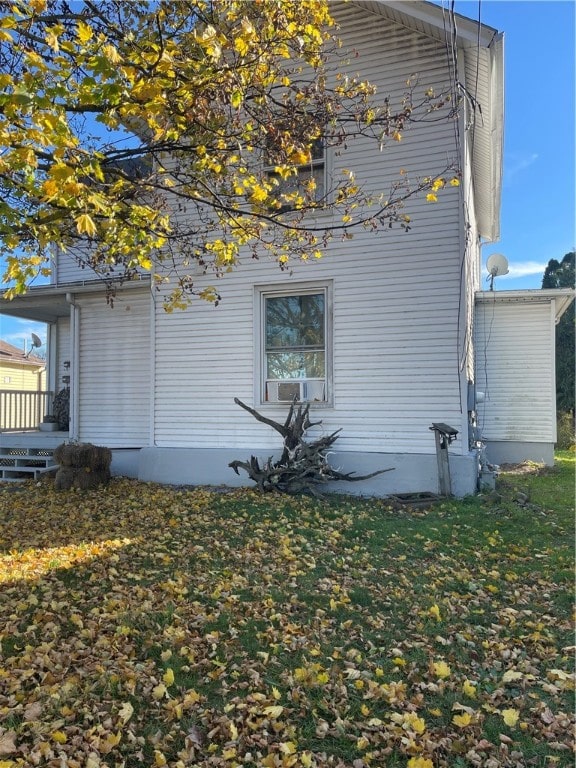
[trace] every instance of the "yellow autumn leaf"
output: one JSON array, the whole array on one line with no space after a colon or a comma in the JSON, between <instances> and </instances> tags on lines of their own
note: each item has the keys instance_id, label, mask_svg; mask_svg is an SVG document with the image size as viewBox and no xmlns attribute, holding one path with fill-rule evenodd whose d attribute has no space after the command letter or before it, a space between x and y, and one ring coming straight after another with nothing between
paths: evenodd
<instances>
[{"instance_id":1,"label":"yellow autumn leaf","mask_svg":"<svg viewBox=\"0 0 576 768\"><path fill-rule=\"evenodd\" d=\"M89 25L82 21L79 21L78 26L78 37L81 43L84 44L88 42L92 38L93 34L93 29Z\"/></svg>"},{"instance_id":2,"label":"yellow autumn leaf","mask_svg":"<svg viewBox=\"0 0 576 768\"><path fill-rule=\"evenodd\" d=\"M249 45L244 37L238 36L240 37L235 38L234 43L234 47L236 51L241 55L239 56L245 56L249 49Z\"/></svg>"},{"instance_id":3,"label":"yellow autumn leaf","mask_svg":"<svg viewBox=\"0 0 576 768\"><path fill-rule=\"evenodd\" d=\"M426 200L429 202L437 202L438 199L436 194L432 193L428 193L426 197Z\"/></svg>"},{"instance_id":4,"label":"yellow autumn leaf","mask_svg":"<svg viewBox=\"0 0 576 768\"><path fill-rule=\"evenodd\" d=\"M164 697L168 697L168 692L166 687L162 682L153 688L152 692L154 699L159 700Z\"/></svg>"},{"instance_id":5,"label":"yellow autumn leaf","mask_svg":"<svg viewBox=\"0 0 576 768\"><path fill-rule=\"evenodd\" d=\"M310 160L310 152L305 151L301 150L296 150L289 155L288 161L296 165L302 165L308 163Z\"/></svg>"},{"instance_id":6,"label":"yellow autumn leaf","mask_svg":"<svg viewBox=\"0 0 576 768\"><path fill-rule=\"evenodd\" d=\"M132 716L134 712L134 708L130 702L124 702L118 713L119 716L123 724L125 724L129 721Z\"/></svg>"},{"instance_id":7,"label":"yellow autumn leaf","mask_svg":"<svg viewBox=\"0 0 576 768\"><path fill-rule=\"evenodd\" d=\"M105 738L100 741L99 748L103 754L107 754L113 750L120 742L122 734L119 730L115 735L113 732L108 733Z\"/></svg>"},{"instance_id":8,"label":"yellow autumn leaf","mask_svg":"<svg viewBox=\"0 0 576 768\"><path fill-rule=\"evenodd\" d=\"M268 194L266 190L262 187L256 184L253 188L250 198L253 202L259 203L264 202L268 198Z\"/></svg>"},{"instance_id":9,"label":"yellow autumn leaf","mask_svg":"<svg viewBox=\"0 0 576 768\"><path fill-rule=\"evenodd\" d=\"M455 177L451 179L450 184L452 186L456 187L460 185L460 180L457 178Z\"/></svg>"},{"instance_id":10,"label":"yellow autumn leaf","mask_svg":"<svg viewBox=\"0 0 576 768\"><path fill-rule=\"evenodd\" d=\"M421 757L419 756L410 758L407 764L407 768L434 768L432 759Z\"/></svg>"},{"instance_id":11,"label":"yellow autumn leaf","mask_svg":"<svg viewBox=\"0 0 576 768\"><path fill-rule=\"evenodd\" d=\"M59 185L52 179L48 179L42 184L42 189L44 193L44 199L49 199L55 197L58 193L60 189Z\"/></svg>"},{"instance_id":12,"label":"yellow autumn leaf","mask_svg":"<svg viewBox=\"0 0 576 768\"><path fill-rule=\"evenodd\" d=\"M76 223L77 229L80 234L86 234L90 237L94 237L97 233L97 229L95 224L93 220L89 214L82 214L76 218Z\"/></svg>"},{"instance_id":13,"label":"yellow autumn leaf","mask_svg":"<svg viewBox=\"0 0 576 768\"><path fill-rule=\"evenodd\" d=\"M463 712L462 714L454 715L452 722L459 727L463 728L471 724L473 720L472 716L467 712Z\"/></svg>"},{"instance_id":14,"label":"yellow autumn leaf","mask_svg":"<svg viewBox=\"0 0 576 768\"><path fill-rule=\"evenodd\" d=\"M103 53L112 65L118 65L122 60L122 59L116 47L112 44L108 44L103 47Z\"/></svg>"},{"instance_id":15,"label":"yellow autumn leaf","mask_svg":"<svg viewBox=\"0 0 576 768\"><path fill-rule=\"evenodd\" d=\"M504 674L502 678L502 682L507 683L523 679L523 674L515 670L507 670Z\"/></svg>"},{"instance_id":16,"label":"yellow autumn leaf","mask_svg":"<svg viewBox=\"0 0 576 768\"><path fill-rule=\"evenodd\" d=\"M441 616L439 607L437 604L433 604L428 610L428 614L435 618L437 622L441 621Z\"/></svg>"},{"instance_id":17,"label":"yellow autumn leaf","mask_svg":"<svg viewBox=\"0 0 576 768\"><path fill-rule=\"evenodd\" d=\"M67 742L67 738L66 734L59 730L52 732L51 737L52 740L59 744L64 744Z\"/></svg>"},{"instance_id":18,"label":"yellow autumn leaf","mask_svg":"<svg viewBox=\"0 0 576 768\"><path fill-rule=\"evenodd\" d=\"M173 685L175 677L172 668L167 668L167 669L163 676L163 680L166 686L169 687Z\"/></svg>"},{"instance_id":19,"label":"yellow autumn leaf","mask_svg":"<svg viewBox=\"0 0 576 768\"><path fill-rule=\"evenodd\" d=\"M264 708L264 714L273 719L277 719L282 713L284 709L281 705L272 705Z\"/></svg>"},{"instance_id":20,"label":"yellow autumn leaf","mask_svg":"<svg viewBox=\"0 0 576 768\"><path fill-rule=\"evenodd\" d=\"M435 676L441 679L444 679L449 677L451 673L451 669L447 663L443 661L438 662L434 662L432 665L433 672Z\"/></svg>"},{"instance_id":21,"label":"yellow autumn leaf","mask_svg":"<svg viewBox=\"0 0 576 768\"><path fill-rule=\"evenodd\" d=\"M414 713L410 713L407 717L405 722L409 729L420 735L424 733L426 729L426 723L424 719L418 716Z\"/></svg>"},{"instance_id":22,"label":"yellow autumn leaf","mask_svg":"<svg viewBox=\"0 0 576 768\"><path fill-rule=\"evenodd\" d=\"M167 765L167 761L166 758L162 752L158 750L154 750L154 765L160 768Z\"/></svg>"},{"instance_id":23,"label":"yellow autumn leaf","mask_svg":"<svg viewBox=\"0 0 576 768\"><path fill-rule=\"evenodd\" d=\"M190 689L184 696L183 704L188 707L193 705L197 703L201 700L201 696L194 689Z\"/></svg>"},{"instance_id":24,"label":"yellow autumn leaf","mask_svg":"<svg viewBox=\"0 0 576 768\"><path fill-rule=\"evenodd\" d=\"M509 727L515 727L518 721L520 712L516 709L512 708L508 708L501 711L502 716L505 724Z\"/></svg>"},{"instance_id":25,"label":"yellow autumn leaf","mask_svg":"<svg viewBox=\"0 0 576 768\"><path fill-rule=\"evenodd\" d=\"M471 698L476 698L476 688L470 681L466 679L462 686L462 690L465 695Z\"/></svg>"}]
</instances>

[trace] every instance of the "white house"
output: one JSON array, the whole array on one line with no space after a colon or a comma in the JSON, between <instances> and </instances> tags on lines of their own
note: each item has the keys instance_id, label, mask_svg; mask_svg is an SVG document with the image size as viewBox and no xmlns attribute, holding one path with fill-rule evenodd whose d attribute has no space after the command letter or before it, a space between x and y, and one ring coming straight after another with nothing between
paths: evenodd
<instances>
[{"instance_id":1,"label":"white house","mask_svg":"<svg viewBox=\"0 0 576 768\"><path fill-rule=\"evenodd\" d=\"M248 260L217 284L224 301L217 307L199 302L186 311L166 314L145 277L120 289L112 307L107 305L102 286L61 254L49 286L32 288L26 296L2 304L2 312L50 323L50 388L56 391L64 373L64 361L71 361L71 438L114 448L114 470L147 480L195 484L249 484L227 466L252 454L267 456L279 448L278 435L234 404L235 396L274 419L282 420L294 393L312 402L313 418L322 420L321 430L343 429L332 462L340 468L364 474L387 466L395 469L364 483L338 486L348 491L380 495L438 490L438 473L433 423L446 423L458 433L449 450L452 491L460 496L477 490L478 442L474 378L485 381L484 359L473 348L487 349L485 338L474 334L475 293L480 287L480 242L498 240L503 130L503 36L493 29L458 16L455 38L442 8L427 2L356 1L331 6L346 45L358 51L353 70L377 85L380 93L401 94L407 79L418 73L421 82L438 90L450 83L465 99L459 118L416 125L394 151L395 172L403 166L414 176L431 175L452 157L463 171L461 187L446 189L436 204L414 199L406 210L414 224L409 232L393 229L379 236L360 230L352 240L330 242L324 259L296 267L289 277L269 262ZM362 183L376 185L390 174L390 155L374 153L359 139L342 156L325 156L321 169L325 174L345 163ZM296 330L281 326L287 312L313 325L313 340L289 342ZM289 373L281 366L299 351L301 370ZM479 318L483 317L485 298L479 295Z\"/></svg>"}]
</instances>

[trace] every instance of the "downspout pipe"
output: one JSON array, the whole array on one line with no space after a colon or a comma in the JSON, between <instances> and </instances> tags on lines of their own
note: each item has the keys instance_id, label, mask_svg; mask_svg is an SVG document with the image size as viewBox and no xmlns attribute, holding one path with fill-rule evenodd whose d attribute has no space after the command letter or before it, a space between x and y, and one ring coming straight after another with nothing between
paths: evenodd
<instances>
[{"instance_id":1,"label":"downspout pipe","mask_svg":"<svg viewBox=\"0 0 576 768\"><path fill-rule=\"evenodd\" d=\"M70 333L71 337L70 386L70 416L69 439L78 441L79 415L79 370L80 372L79 360L80 342L79 338L80 324L80 308L75 302L75 295L67 291L66 296L66 300L70 307Z\"/></svg>"}]
</instances>

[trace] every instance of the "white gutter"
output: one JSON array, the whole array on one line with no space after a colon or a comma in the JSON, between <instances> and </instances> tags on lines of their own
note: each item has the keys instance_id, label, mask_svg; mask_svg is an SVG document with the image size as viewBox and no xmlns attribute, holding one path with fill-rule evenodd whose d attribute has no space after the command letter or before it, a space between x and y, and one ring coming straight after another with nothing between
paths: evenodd
<instances>
[{"instance_id":1,"label":"white gutter","mask_svg":"<svg viewBox=\"0 0 576 768\"><path fill-rule=\"evenodd\" d=\"M576 291L571 288L560 288L558 289L532 289L501 291L478 291L475 295L475 302L479 304L508 303L526 303L539 304L555 302L555 322L557 324L564 313L570 306L576 295Z\"/></svg>"}]
</instances>

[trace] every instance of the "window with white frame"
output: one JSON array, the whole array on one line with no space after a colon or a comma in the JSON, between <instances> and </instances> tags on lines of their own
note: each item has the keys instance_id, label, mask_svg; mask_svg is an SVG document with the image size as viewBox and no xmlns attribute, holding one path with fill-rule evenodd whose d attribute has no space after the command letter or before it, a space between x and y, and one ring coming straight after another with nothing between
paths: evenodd
<instances>
[{"instance_id":1,"label":"window with white frame","mask_svg":"<svg viewBox=\"0 0 576 768\"><path fill-rule=\"evenodd\" d=\"M329 305L328 286L306 288L291 292L283 291L262 291L261 295L262 401L269 403L284 402L291 403L295 398L300 402L328 403L329 399L330 341L331 334L328 321Z\"/></svg>"},{"instance_id":2,"label":"window with white frame","mask_svg":"<svg viewBox=\"0 0 576 768\"><path fill-rule=\"evenodd\" d=\"M326 182L326 147L325 142L321 137L312 142L308 159L303 163L295 166L296 172L287 176L276 170L276 161L273 147L267 155L265 171L269 179L275 180L276 184L275 198L278 202L280 211L286 211L310 203L319 203L325 198Z\"/></svg>"}]
</instances>

